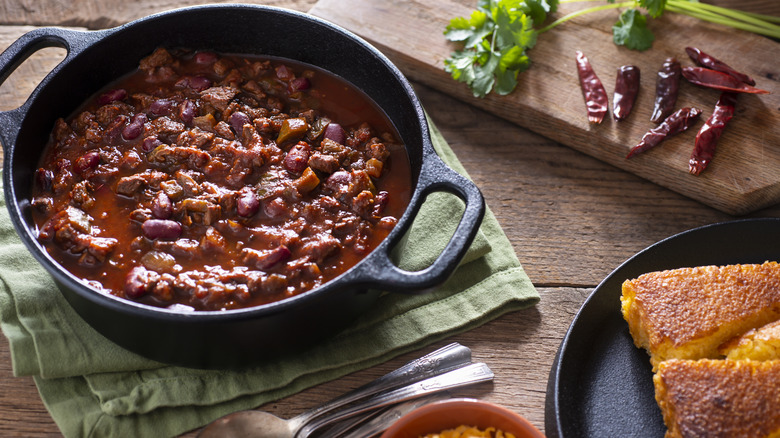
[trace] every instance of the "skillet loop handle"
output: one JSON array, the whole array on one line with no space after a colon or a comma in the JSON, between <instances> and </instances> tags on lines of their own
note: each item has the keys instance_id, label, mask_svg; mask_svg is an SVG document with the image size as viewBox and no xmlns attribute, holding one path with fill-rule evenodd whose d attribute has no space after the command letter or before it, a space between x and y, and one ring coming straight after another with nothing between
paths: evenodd
<instances>
[{"instance_id":1,"label":"skillet loop handle","mask_svg":"<svg viewBox=\"0 0 780 438\"><path fill-rule=\"evenodd\" d=\"M20 65L35 52L44 48L53 47L64 48L67 52L65 59L48 74L51 74L58 70L63 63L80 52L91 39L90 34L95 32L79 31L61 28L48 27L33 30L23 35L9 46L6 50L0 53L0 85L4 82L16 69ZM13 110L0 112L0 138L4 146L14 142L24 115L35 92L33 93L24 104Z\"/></svg>"},{"instance_id":2,"label":"skillet loop handle","mask_svg":"<svg viewBox=\"0 0 780 438\"><path fill-rule=\"evenodd\" d=\"M393 240L388 242L370 255L364 264L363 275L367 275L364 282L368 287L392 292L413 293L426 293L445 282L454 271L467 252L477 233L485 212L485 203L482 194L474 183L446 165L435 152L430 152L423 165L418 183L421 189L411 202L411 217L416 216L427 195L439 191L445 191L455 195L465 202L465 209L458 225L452 237L436 260L428 267L422 270L412 272L401 269L392 262L389 254L411 225L411 221L407 221L405 228L398 233Z\"/></svg>"}]
</instances>

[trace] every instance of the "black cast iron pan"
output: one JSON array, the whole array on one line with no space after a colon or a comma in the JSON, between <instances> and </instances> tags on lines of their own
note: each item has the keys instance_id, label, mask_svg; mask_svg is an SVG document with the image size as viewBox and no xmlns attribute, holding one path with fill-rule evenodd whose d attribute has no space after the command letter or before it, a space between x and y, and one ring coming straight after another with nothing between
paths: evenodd
<instances>
[{"instance_id":1,"label":"black cast iron pan","mask_svg":"<svg viewBox=\"0 0 780 438\"><path fill-rule=\"evenodd\" d=\"M49 73L20 108L0 114L0 136L4 149L4 195L16 230L32 254L51 273L70 304L90 324L109 339L130 350L161 362L208 368L240 365L268 358L286 350L299 349L340 329L372 305L382 290L411 293L421 293L442 283L454 270L474 238L484 213L484 200L474 184L445 165L433 150L424 112L408 81L386 57L354 34L310 15L277 8L251 5L209 5L180 9L153 15L113 29L83 32L58 28L40 28L22 36L0 55L0 84L35 50L55 46L67 49L66 58ZM280 302L242 310L182 313L142 305L95 292L56 263L38 243L29 210L34 171L56 118L67 116L102 87L135 69L141 59L160 46L233 53L277 56L315 65L343 78L364 91L385 111L405 142L411 165L413 194L409 207L387 239L362 261L341 276L319 288ZM453 237L437 260L429 268L416 272L402 271L391 262L390 254L412 222L426 196L435 191L449 191L465 201L465 211Z\"/></svg>"}]
</instances>

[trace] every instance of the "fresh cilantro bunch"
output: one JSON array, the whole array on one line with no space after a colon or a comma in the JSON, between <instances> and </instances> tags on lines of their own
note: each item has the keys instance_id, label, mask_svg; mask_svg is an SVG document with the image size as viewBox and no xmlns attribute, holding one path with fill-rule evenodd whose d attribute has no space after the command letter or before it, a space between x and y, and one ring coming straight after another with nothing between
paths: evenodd
<instances>
[{"instance_id":1,"label":"fresh cilantro bunch","mask_svg":"<svg viewBox=\"0 0 780 438\"><path fill-rule=\"evenodd\" d=\"M475 97L483 97L493 89L499 94L504 95L509 93L516 87L518 73L527 70L531 63L526 51L535 45L537 38L537 32L534 28L534 23L543 23L549 13L557 9L558 0L479 0L477 8L469 18L459 17L451 20L444 33L448 40L463 44L463 49L455 52L445 62L445 71L449 72L454 79L468 84Z\"/></svg>"},{"instance_id":2,"label":"fresh cilantro bunch","mask_svg":"<svg viewBox=\"0 0 780 438\"><path fill-rule=\"evenodd\" d=\"M624 1L606 0L604 4L576 11L558 19L544 27L540 27L551 13L556 12L559 3L587 2L595 0L479 0L476 9L469 18L458 17L451 20L443 33L448 40L462 44L463 48L453 53L445 62L445 69L456 80L467 83L476 97L483 97L493 90L502 95L508 94L516 87L518 73L529 69L530 61L526 51L535 45L538 35L578 16L605 10L624 8L612 29L614 43L634 50L643 51L651 48L654 40L654 35L648 27L648 18L657 18L665 12L677 13L774 38L780 38L780 17L745 12L703 3L696 0L630 0ZM646 10L646 15L642 14L641 9Z\"/></svg>"}]
</instances>

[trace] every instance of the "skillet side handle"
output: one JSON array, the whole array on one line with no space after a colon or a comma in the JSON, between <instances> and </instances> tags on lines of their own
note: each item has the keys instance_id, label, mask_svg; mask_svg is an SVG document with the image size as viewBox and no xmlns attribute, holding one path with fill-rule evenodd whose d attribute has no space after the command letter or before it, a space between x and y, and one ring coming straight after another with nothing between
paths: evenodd
<instances>
[{"instance_id":1,"label":"skillet side handle","mask_svg":"<svg viewBox=\"0 0 780 438\"><path fill-rule=\"evenodd\" d=\"M420 175L419 184L421 188L419 195L412 199L412 216L417 214L427 195L439 191L445 191L456 195L465 202L465 209L458 225L452 237L436 260L428 267L419 271L407 271L399 268L390 259L390 253L411 225L409 220L405 229L396 235L394 239L381 246L366 259L357 281L371 288L394 292L409 293L426 293L445 282L455 270L467 252L478 231L485 213L485 204L483 196L475 184L446 165L433 151L427 158Z\"/></svg>"},{"instance_id":2,"label":"skillet side handle","mask_svg":"<svg viewBox=\"0 0 780 438\"><path fill-rule=\"evenodd\" d=\"M4 82L16 69L20 65L35 52L44 48L53 47L60 47L67 51L65 59L52 70L56 70L68 59L75 55L88 40L89 32L60 28L48 27L33 30L21 36L0 54L0 85ZM13 110L0 112L0 138L4 149L15 140L19 130L19 126L30 100L29 97L24 104Z\"/></svg>"}]
</instances>

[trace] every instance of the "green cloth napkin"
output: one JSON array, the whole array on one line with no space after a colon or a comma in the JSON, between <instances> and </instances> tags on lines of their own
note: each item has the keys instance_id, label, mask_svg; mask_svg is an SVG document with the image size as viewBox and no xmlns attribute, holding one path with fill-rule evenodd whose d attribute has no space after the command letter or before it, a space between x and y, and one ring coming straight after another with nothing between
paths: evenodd
<instances>
[{"instance_id":1,"label":"green cloth napkin","mask_svg":"<svg viewBox=\"0 0 780 438\"><path fill-rule=\"evenodd\" d=\"M511 246L492 213L488 209L477 237L466 258L448 281L431 293L420 295L383 294L375 305L348 328L329 339L296 355L239 370L202 370L169 366L143 358L112 343L93 330L68 305L50 277L31 256L16 235L4 204L0 213L0 327L9 341L15 375L33 375L44 403L65 437L136 436L174 436L203 425L232 411L253 408L313 386L386 361L396 356L425 346L449 336L476 327L505 313L538 303L539 295L524 272ZM437 193L427 198L398 254L399 266L411 270L421 269L430 264L451 235L463 210L462 202L451 194ZM449 165L465 175L465 171L436 128L430 125L436 151Z\"/></svg>"}]
</instances>

